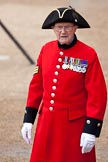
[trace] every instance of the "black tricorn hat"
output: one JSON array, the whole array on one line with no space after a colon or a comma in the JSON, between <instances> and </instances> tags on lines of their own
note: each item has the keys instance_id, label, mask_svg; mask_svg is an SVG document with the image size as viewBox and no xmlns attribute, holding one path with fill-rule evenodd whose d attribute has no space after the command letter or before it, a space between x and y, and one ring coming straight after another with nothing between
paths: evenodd
<instances>
[{"instance_id":1,"label":"black tricorn hat","mask_svg":"<svg viewBox=\"0 0 108 162\"><path fill-rule=\"evenodd\" d=\"M51 29L54 24L60 22L71 22L78 26L78 28L90 28L90 26L86 20L77 12L70 6L68 7L59 8L57 9L52 11L47 17L44 22L42 26L42 29Z\"/></svg>"}]
</instances>

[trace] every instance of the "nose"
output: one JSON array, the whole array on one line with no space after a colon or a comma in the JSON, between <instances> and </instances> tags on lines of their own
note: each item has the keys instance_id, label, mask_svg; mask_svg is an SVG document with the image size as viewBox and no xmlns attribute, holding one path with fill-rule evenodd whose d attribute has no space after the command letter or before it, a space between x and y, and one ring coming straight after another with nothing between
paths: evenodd
<instances>
[{"instance_id":1,"label":"nose","mask_svg":"<svg viewBox=\"0 0 108 162\"><path fill-rule=\"evenodd\" d=\"M65 33L66 31L65 27L62 27L61 30L62 33Z\"/></svg>"}]
</instances>

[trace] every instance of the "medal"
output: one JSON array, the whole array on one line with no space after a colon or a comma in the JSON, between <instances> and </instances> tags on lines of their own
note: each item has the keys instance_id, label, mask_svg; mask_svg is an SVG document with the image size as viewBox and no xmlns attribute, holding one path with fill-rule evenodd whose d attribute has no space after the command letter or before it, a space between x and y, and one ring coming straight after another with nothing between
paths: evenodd
<instances>
[{"instance_id":1,"label":"medal","mask_svg":"<svg viewBox=\"0 0 108 162\"><path fill-rule=\"evenodd\" d=\"M73 71L77 71L76 65L73 65Z\"/></svg>"},{"instance_id":2,"label":"medal","mask_svg":"<svg viewBox=\"0 0 108 162\"><path fill-rule=\"evenodd\" d=\"M72 70L73 68L73 59L74 58L70 57L69 62L69 69Z\"/></svg>"},{"instance_id":3,"label":"medal","mask_svg":"<svg viewBox=\"0 0 108 162\"><path fill-rule=\"evenodd\" d=\"M83 60L78 58L74 58L72 57L68 58L68 56L65 56L64 61L62 67L62 69L66 70L67 69L73 70L73 71L81 73L85 73L88 65L88 61L87 60Z\"/></svg>"},{"instance_id":4,"label":"medal","mask_svg":"<svg viewBox=\"0 0 108 162\"><path fill-rule=\"evenodd\" d=\"M85 73L86 72L86 68L84 66L81 70L82 73Z\"/></svg>"},{"instance_id":5,"label":"medal","mask_svg":"<svg viewBox=\"0 0 108 162\"><path fill-rule=\"evenodd\" d=\"M66 70L68 68L68 64L63 64L62 67L62 69Z\"/></svg>"},{"instance_id":6,"label":"medal","mask_svg":"<svg viewBox=\"0 0 108 162\"><path fill-rule=\"evenodd\" d=\"M65 70L69 68L68 61L68 57L66 55L64 59L64 64L62 65L62 69L64 69Z\"/></svg>"},{"instance_id":7,"label":"medal","mask_svg":"<svg viewBox=\"0 0 108 162\"><path fill-rule=\"evenodd\" d=\"M81 63L82 61L81 65L82 64L81 72L84 73L86 72L86 69L88 65L88 61L86 60L82 60Z\"/></svg>"},{"instance_id":8,"label":"medal","mask_svg":"<svg viewBox=\"0 0 108 162\"><path fill-rule=\"evenodd\" d=\"M69 65L69 69L72 70L73 69L73 65L71 65L73 64Z\"/></svg>"},{"instance_id":9,"label":"medal","mask_svg":"<svg viewBox=\"0 0 108 162\"><path fill-rule=\"evenodd\" d=\"M77 67L78 72L81 72L81 66L79 64Z\"/></svg>"}]
</instances>

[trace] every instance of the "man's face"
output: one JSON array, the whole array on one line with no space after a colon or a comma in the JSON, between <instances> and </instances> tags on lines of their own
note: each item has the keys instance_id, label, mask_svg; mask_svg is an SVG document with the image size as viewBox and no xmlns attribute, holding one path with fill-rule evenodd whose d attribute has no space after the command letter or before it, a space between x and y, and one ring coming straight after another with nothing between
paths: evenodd
<instances>
[{"instance_id":1,"label":"man's face","mask_svg":"<svg viewBox=\"0 0 108 162\"><path fill-rule=\"evenodd\" d=\"M72 23L64 22L60 23L56 23L52 28L54 31L56 35L57 39L61 45L63 44L67 44L68 45L72 42L74 34L75 34L76 30L78 27Z\"/></svg>"}]
</instances>

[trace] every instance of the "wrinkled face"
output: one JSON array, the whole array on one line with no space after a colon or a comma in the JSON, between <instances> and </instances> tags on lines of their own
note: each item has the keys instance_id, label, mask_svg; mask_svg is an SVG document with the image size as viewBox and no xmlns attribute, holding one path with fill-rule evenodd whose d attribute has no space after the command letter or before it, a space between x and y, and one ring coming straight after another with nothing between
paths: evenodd
<instances>
[{"instance_id":1,"label":"wrinkled face","mask_svg":"<svg viewBox=\"0 0 108 162\"><path fill-rule=\"evenodd\" d=\"M56 23L52 28L54 31L56 35L57 39L61 45L66 44L68 45L72 42L74 34L75 34L76 30L78 27L72 23L64 22L60 22L62 23Z\"/></svg>"}]
</instances>

